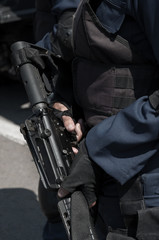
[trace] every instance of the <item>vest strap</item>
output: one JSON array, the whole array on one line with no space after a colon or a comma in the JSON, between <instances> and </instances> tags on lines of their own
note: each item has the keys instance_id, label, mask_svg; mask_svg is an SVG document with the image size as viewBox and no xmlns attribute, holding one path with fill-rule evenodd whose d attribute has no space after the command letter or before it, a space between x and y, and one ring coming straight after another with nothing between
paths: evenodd
<instances>
[{"instance_id":1,"label":"vest strap","mask_svg":"<svg viewBox=\"0 0 159 240\"><path fill-rule=\"evenodd\" d=\"M138 210L142 210L146 208L145 205L143 195L143 186L141 181L141 177L140 176L136 178L134 178L129 181L124 185L119 188L120 199L120 203L121 211L123 215L136 215Z\"/></svg>"}]
</instances>

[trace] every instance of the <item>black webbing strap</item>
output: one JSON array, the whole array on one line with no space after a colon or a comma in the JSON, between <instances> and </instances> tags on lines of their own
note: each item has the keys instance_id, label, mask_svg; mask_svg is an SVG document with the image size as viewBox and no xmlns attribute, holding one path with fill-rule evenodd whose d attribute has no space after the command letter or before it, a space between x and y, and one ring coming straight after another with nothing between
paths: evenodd
<instances>
[{"instance_id":1,"label":"black webbing strap","mask_svg":"<svg viewBox=\"0 0 159 240\"><path fill-rule=\"evenodd\" d=\"M84 196L81 191L75 191L71 196L71 239L74 240L97 240L97 236L95 232L93 221L91 216L90 213L88 205Z\"/></svg>"},{"instance_id":2,"label":"black webbing strap","mask_svg":"<svg viewBox=\"0 0 159 240\"><path fill-rule=\"evenodd\" d=\"M117 109L123 109L127 107L135 101L135 98L127 97L123 98L125 97L112 97L113 107Z\"/></svg>"}]
</instances>

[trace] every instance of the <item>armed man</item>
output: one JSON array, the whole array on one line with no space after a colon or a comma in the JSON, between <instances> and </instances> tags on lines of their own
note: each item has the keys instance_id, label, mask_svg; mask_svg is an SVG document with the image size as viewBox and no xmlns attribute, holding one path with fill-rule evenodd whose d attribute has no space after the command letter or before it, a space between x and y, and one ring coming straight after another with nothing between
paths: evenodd
<instances>
[{"instance_id":1,"label":"armed man","mask_svg":"<svg viewBox=\"0 0 159 240\"><path fill-rule=\"evenodd\" d=\"M159 90L159 44L159 35L158 31L159 17L159 1L141 0L80 0L56 0L51 10L56 14L58 20L51 33L46 34L38 45L51 50L55 56L60 57L64 60L63 67L70 65L67 76L62 73L62 66L59 69L61 76L53 94L52 107L58 110L58 116L62 119L67 131L76 132L79 148L73 150L76 154L69 176L63 182L57 197L62 198L73 192L80 187L87 200L89 206L94 208L96 206L98 210L96 222L96 230L100 240L108 239L109 240L132 239L145 240L150 239L159 240L159 191L158 187L159 177L159 130ZM75 122L71 113L76 105L82 110L81 119ZM52 233L51 237L47 235L46 239L65 239L56 236ZM88 130L83 132L83 125ZM51 201L51 196L44 201Z\"/></svg>"}]
</instances>

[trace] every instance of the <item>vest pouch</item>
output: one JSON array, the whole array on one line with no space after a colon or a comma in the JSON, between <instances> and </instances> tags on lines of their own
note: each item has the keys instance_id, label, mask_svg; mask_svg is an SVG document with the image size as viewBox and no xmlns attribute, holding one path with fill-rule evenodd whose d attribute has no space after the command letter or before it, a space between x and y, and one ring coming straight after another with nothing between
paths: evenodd
<instances>
[{"instance_id":1,"label":"vest pouch","mask_svg":"<svg viewBox=\"0 0 159 240\"><path fill-rule=\"evenodd\" d=\"M138 213L138 222L137 226L136 237L134 238L126 235L119 232L109 232L109 234L107 236L106 240L133 240L137 239L138 240L159 240L159 225L158 227L159 221L159 207L155 207L153 208L149 208L145 210L139 210Z\"/></svg>"},{"instance_id":2,"label":"vest pouch","mask_svg":"<svg viewBox=\"0 0 159 240\"><path fill-rule=\"evenodd\" d=\"M105 64L81 58L76 58L73 62L73 79L75 98L77 102L82 108L84 111L85 118L88 125L91 127L93 126L105 118L113 115L118 113L120 110L125 108L135 101L139 97L146 95L148 95L153 84L154 75L156 67L154 67L147 65L125 65ZM133 91L135 86L135 92Z\"/></svg>"},{"instance_id":3,"label":"vest pouch","mask_svg":"<svg viewBox=\"0 0 159 240\"><path fill-rule=\"evenodd\" d=\"M73 61L73 71L74 91L76 100L79 105L83 108L86 121L89 126L93 126L105 118L113 115L117 113L120 109L124 108L130 104L135 101L133 86L133 80L131 76L130 77L130 72L126 70L122 67L120 69L115 66L108 66L104 64L83 59L79 58Z\"/></svg>"},{"instance_id":4,"label":"vest pouch","mask_svg":"<svg viewBox=\"0 0 159 240\"><path fill-rule=\"evenodd\" d=\"M145 210L139 210L138 213L138 219L137 232L136 236L138 240L158 240L159 238L159 207L155 207L153 208L149 208Z\"/></svg>"},{"instance_id":5,"label":"vest pouch","mask_svg":"<svg viewBox=\"0 0 159 240\"><path fill-rule=\"evenodd\" d=\"M142 184L143 182L144 199L145 204L147 208L155 207L159 207L159 173L144 173L146 174L142 174L141 178Z\"/></svg>"}]
</instances>

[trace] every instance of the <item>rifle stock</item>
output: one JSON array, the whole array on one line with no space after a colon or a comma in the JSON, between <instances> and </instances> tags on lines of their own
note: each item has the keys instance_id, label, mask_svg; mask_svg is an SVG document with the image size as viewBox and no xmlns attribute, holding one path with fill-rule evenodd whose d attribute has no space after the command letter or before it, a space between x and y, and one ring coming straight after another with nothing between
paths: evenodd
<instances>
[{"instance_id":1,"label":"rifle stock","mask_svg":"<svg viewBox=\"0 0 159 240\"><path fill-rule=\"evenodd\" d=\"M50 93L47 89L45 83L46 76L45 74L45 69L43 61L39 60L38 55L47 55L48 53L47 49L40 48L35 45L25 42L17 42L11 45L13 64L17 68L23 83L31 105L33 114L22 124L20 128L29 148L43 184L46 189L58 189L64 178L68 175L71 164L73 160L74 156L70 142L70 134L67 132L62 123L54 114L53 109L49 107L48 101L48 97ZM93 240L97 239L91 219L88 206L82 192L76 192L71 195L71 197L60 200L58 204L59 211L64 225L69 239L76 240ZM88 220L84 227L81 224L82 230L81 228L82 235L77 232L81 223L79 222L75 224L76 219L84 218L87 216ZM83 209L82 215L78 213L77 217L75 206L79 207L76 201L80 202ZM33 60L35 54L38 58L38 62ZM72 210L70 209L74 206Z\"/></svg>"}]
</instances>

